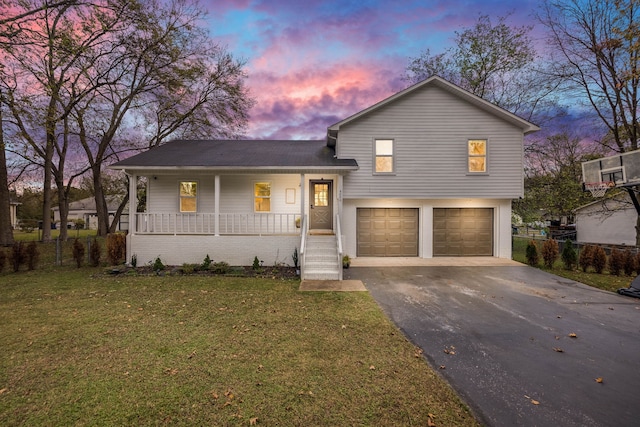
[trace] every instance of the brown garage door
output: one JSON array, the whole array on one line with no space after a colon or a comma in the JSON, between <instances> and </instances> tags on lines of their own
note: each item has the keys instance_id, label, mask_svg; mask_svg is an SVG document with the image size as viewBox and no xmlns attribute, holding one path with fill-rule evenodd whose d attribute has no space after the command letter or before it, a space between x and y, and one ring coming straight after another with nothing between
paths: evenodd
<instances>
[{"instance_id":1,"label":"brown garage door","mask_svg":"<svg viewBox=\"0 0 640 427\"><path fill-rule=\"evenodd\" d=\"M418 256L418 209L414 208L357 208L357 256L361 257L370 256L388 257L399 256Z\"/></svg>"},{"instance_id":2,"label":"brown garage door","mask_svg":"<svg viewBox=\"0 0 640 427\"><path fill-rule=\"evenodd\" d=\"M489 208L434 208L433 231L433 248L434 256L493 256L493 209Z\"/></svg>"}]
</instances>

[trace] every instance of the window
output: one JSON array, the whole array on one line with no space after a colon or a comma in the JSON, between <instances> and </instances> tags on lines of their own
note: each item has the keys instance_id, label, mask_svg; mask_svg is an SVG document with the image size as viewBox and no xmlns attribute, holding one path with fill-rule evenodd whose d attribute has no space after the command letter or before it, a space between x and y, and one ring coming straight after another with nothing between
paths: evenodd
<instances>
[{"instance_id":1,"label":"window","mask_svg":"<svg viewBox=\"0 0 640 427\"><path fill-rule=\"evenodd\" d=\"M393 149L394 141L386 139L385 140L379 139L381 140L375 140L375 173L394 173Z\"/></svg>"},{"instance_id":2,"label":"window","mask_svg":"<svg viewBox=\"0 0 640 427\"><path fill-rule=\"evenodd\" d=\"M197 182L189 181L183 181L179 183L180 203L180 212L196 212L197 208Z\"/></svg>"},{"instance_id":3,"label":"window","mask_svg":"<svg viewBox=\"0 0 640 427\"><path fill-rule=\"evenodd\" d=\"M487 140L468 140L468 172L473 173L480 173L487 172Z\"/></svg>"},{"instance_id":4,"label":"window","mask_svg":"<svg viewBox=\"0 0 640 427\"><path fill-rule=\"evenodd\" d=\"M267 182L255 182L254 185L254 208L255 212L270 212L271 183Z\"/></svg>"}]
</instances>

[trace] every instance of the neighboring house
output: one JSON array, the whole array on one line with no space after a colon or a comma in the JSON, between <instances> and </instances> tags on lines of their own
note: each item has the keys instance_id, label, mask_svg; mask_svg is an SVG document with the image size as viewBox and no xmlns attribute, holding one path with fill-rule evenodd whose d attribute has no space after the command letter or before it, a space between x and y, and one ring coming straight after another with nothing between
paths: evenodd
<instances>
[{"instance_id":1,"label":"neighboring house","mask_svg":"<svg viewBox=\"0 0 640 427\"><path fill-rule=\"evenodd\" d=\"M575 219L578 243L590 244L627 245L636 246L636 232L635 227L638 218L638 214L628 195L619 198L599 200L583 206L575 210Z\"/></svg>"},{"instance_id":2,"label":"neighboring house","mask_svg":"<svg viewBox=\"0 0 640 427\"><path fill-rule=\"evenodd\" d=\"M84 221L84 228L94 230L98 228L97 216L95 198L92 197L69 203L68 223L72 227L74 227L74 221L79 219ZM110 196L106 198L110 221L113 220L122 197ZM60 214L59 207L56 206L52 209L54 213L54 222L59 224L60 220ZM122 230L126 229L126 223L124 227L120 227L117 229Z\"/></svg>"},{"instance_id":3,"label":"neighboring house","mask_svg":"<svg viewBox=\"0 0 640 427\"><path fill-rule=\"evenodd\" d=\"M18 227L17 212L17 208L21 203L11 200L10 201L10 220L11 226L14 230Z\"/></svg>"},{"instance_id":4,"label":"neighboring house","mask_svg":"<svg viewBox=\"0 0 640 427\"><path fill-rule=\"evenodd\" d=\"M353 257L402 257L475 256L511 257L511 200L523 196L523 136L540 128L436 76L398 93L328 128L326 141L174 141L119 162L111 167L125 171L130 177L130 191L135 191L139 177L147 177L147 207L130 225L128 256L135 254L140 265L159 257L167 264L200 263L208 253L212 259L238 265L251 265L255 256L265 264L290 263L295 249L301 252L302 278L341 278L340 259L343 254ZM295 226L302 219L300 229Z\"/></svg>"}]
</instances>

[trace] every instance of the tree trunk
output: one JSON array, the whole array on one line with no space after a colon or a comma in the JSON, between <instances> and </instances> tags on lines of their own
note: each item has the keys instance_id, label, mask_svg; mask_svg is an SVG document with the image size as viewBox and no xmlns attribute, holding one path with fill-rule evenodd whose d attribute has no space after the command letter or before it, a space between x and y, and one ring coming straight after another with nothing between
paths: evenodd
<instances>
[{"instance_id":1,"label":"tree trunk","mask_svg":"<svg viewBox=\"0 0 640 427\"><path fill-rule=\"evenodd\" d=\"M128 192L118 207L115 213L114 218L111 223L109 229L109 233L115 233L117 230L117 226L119 223L122 213L128 204L129 198ZM129 221L131 221L134 217L130 212Z\"/></svg>"},{"instance_id":2,"label":"tree trunk","mask_svg":"<svg viewBox=\"0 0 640 427\"><path fill-rule=\"evenodd\" d=\"M58 205L60 217L59 230L59 240L66 241L68 237L67 229L69 208L69 202L68 197L65 186L63 181L56 179L56 184L58 191Z\"/></svg>"},{"instance_id":3,"label":"tree trunk","mask_svg":"<svg viewBox=\"0 0 640 427\"><path fill-rule=\"evenodd\" d=\"M94 194L96 205L98 228L97 234L100 236L106 236L109 231L109 215L108 208L101 179L101 171L98 165L94 165L92 169L93 176Z\"/></svg>"},{"instance_id":4,"label":"tree trunk","mask_svg":"<svg viewBox=\"0 0 640 427\"><path fill-rule=\"evenodd\" d=\"M8 184L8 175L2 121L2 107L0 103L0 246L5 246L12 245L14 241L11 220L10 194Z\"/></svg>"},{"instance_id":5,"label":"tree trunk","mask_svg":"<svg viewBox=\"0 0 640 427\"><path fill-rule=\"evenodd\" d=\"M639 248L640 248L640 212L637 217L636 226L635 225L636 235L636 247Z\"/></svg>"}]
</instances>

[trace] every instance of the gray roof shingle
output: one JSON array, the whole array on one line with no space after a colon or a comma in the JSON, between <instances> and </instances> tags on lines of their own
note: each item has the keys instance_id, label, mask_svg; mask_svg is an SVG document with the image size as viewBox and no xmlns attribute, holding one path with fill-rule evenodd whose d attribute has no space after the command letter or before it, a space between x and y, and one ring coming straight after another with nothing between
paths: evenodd
<instances>
[{"instance_id":1,"label":"gray roof shingle","mask_svg":"<svg viewBox=\"0 0 640 427\"><path fill-rule=\"evenodd\" d=\"M325 141L259 140L175 140L118 162L111 166L115 169L167 167L240 168L318 168L357 169L357 162L353 159L337 159L333 148L327 146Z\"/></svg>"}]
</instances>

